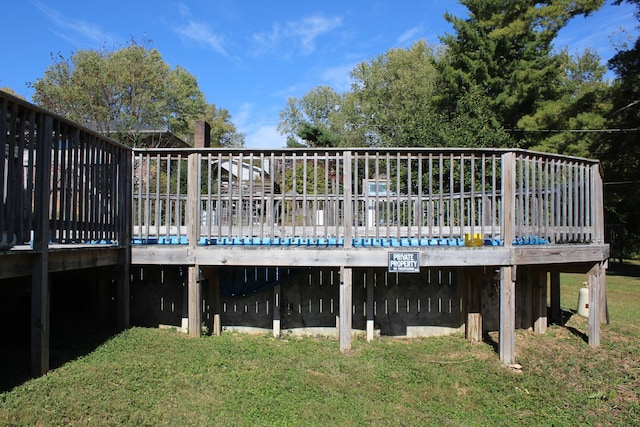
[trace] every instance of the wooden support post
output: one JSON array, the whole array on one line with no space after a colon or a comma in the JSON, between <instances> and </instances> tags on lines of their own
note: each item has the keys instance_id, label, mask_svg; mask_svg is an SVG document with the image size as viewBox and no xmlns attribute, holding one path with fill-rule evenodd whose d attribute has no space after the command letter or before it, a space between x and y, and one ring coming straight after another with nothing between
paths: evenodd
<instances>
[{"instance_id":1,"label":"wooden support post","mask_svg":"<svg viewBox=\"0 0 640 427\"><path fill-rule=\"evenodd\" d=\"M609 324L609 318L608 305L606 293L606 272L608 265L608 261L606 261L601 264L602 266L601 271L599 276L600 280L599 288L600 290L600 322L604 324Z\"/></svg>"},{"instance_id":2,"label":"wooden support post","mask_svg":"<svg viewBox=\"0 0 640 427\"><path fill-rule=\"evenodd\" d=\"M118 177L119 194L117 210L118 210L119 224L118 237L119 246L117 274L117 325L119 330L124 330L130 328L130 318L131 250L132 226L131 220L132 216L132 182L133 170L131 153L128 151L122 151L120 155L120 161Z\"/></svg>"},{"instance_id":3,"label":"wooden support post","mask_svg":"<svg viewBox=\"0 0 640 427\"><path fill-rule=\"evenodd\" d=\"M374 338L374 329L375 325L374 318L374 288L375 284L374 273L372 268L368 268L366 272L366 287L367 291L366 308L366 338L370 343Z\"/></svg>"},{"instance_id":4,"label":"wooden support post","mask_svg":"<svg viewBox=\"0 0 640 427\"><path fill-rule=\"evenodd\" d=\"M480 284L477 278L480 276L474 272L470 272L470 274L460 274L463 278L463 282L466 286L466 311L467 315L465 332L466 331L466 339L473 342L478 342L482 341L482 330L481 299L481 293Z\"/></svg>"},{"instance_id":5,"label":"wooden support post","mask_svg":"<svg viewBox=\"0 0 640 427\"><path fill-rule=\"evenodd\" d=\"M47 256L45 251L45 254L39 254L32 275L31 319L31 373L34 378L43 375L49 371L49 349L50 327L50 293Z\"/></svg>"},{"instance_id":6,"label":"wooden support post","mask_svg":"<svg viewBox=\"0 0 640 427\"><path fill-rule=\"evenodd\" d=\"M534 332L542 334L546 332L547 326L547 292L548 284L546 271L539 271L537 275L537 279L534 285L534 324L533 326Z\"/></svg>"},{"instance_id":7,"label":"wooden support post","mask_svg":"<svg viewBox=\"0 0 640 427\"><path fill-rule=\"evenodd\" d=\"M198 265L188 267L188 334L192 337L201 337L202 312L201 307L202 299L202 295L200 277L200 269Z\"/></svg>"},{"instance_id":8,"label":"wooden support post","mask_svg":"<svg viewBox=\"0 0 640 427\"><path fill-rule=\"evenodd\" d=\"M280 305L281 289L281 285L277 284L274 288L273 314L273 336L277 338L280 336L281 330L281 320Z\"/></svg>"},{"instance_id":9,"label":"wooden support post","mask_svg":"<svg viewBox=\"0 0 640 427\"><path fill-rule=\"evenodd\" d=\"M340 350L342 353L351 349L352 333L352 277L353 273L352 268L347 268L341 265L340 270L339 310L339 344Z\"/></svg>"},{"instance_id":10,"label":"wooden support post","mask_svg":"<svg viewBox=\"0 0 640 427\"><path fill-rule=\"evenodd\" d=\"M550 291L551 313L551 319L553 323L559 325L564 326L562 315L561 302L560 277L560 273L556 271L552 271L550 274Z\"/></svg>"},{"instance_id":11,"label":"wooden support post","mask_svg":"<svg viewBox=\"0 0 640 427\"><path fill-rule=\"evenodd\" d=\"M39 123L37 147L37 158L35 182L35 196L34 239L33 248L36 255L32 273L31 316L31 374L35 377L43 375L49 370L50 309L50 294L48 257L50 184L51 152L52 144L51 139L53 132L53 120L51 116L44 116L44 123Z\"/></svg>"},{"instance_id":12,"label":"wooden support post","mask_svg":"<svg viewBox=\"0 0 640 427\"><path fill-rule=\"evenodd\" d=\"M515 288L516 266L508 266L500 268L500 317L499 346L500 358L504 365L509 365L515 363Z\"/></svg>"},{"instance_id":13,"label":"wooden support post","mask_svg":"<svg viewBox=\"0 0 640 427\"><path fill-rule=\"evenodd\" d=\"M588 341L590 346L595 347L600 346L600 323L601 319L600 306L600 298L601 300L600 289L601 276L603 273L603 267L599 262L591 268L588 274L589 298L588 332Z\"/></svg>"},{"instance_id":14,"label":"wooden support post","mask_svg":"<svg viewBox=\"0 0 640 427\"><path fill-rule=\"evenodd\" d=\"M198 244L200 233L200 196L201 190L200 153L193 153L188 155L188 182L187 191L186 214L187 235L190 248L195 248ZM201 337L202 312L201 308L202 296L200 277L200 268L198 264L188 267L187 283L188 285L188 332L191 337Z\"/></svg>"},{"instance_id":15,"label":"wooden support post","mask_svg":"<svg viewBox=\"0 0 640 427\"><path fill-rule=\"evenodd\" d=\"M130 328L130 271L131 249L129 244L129 246L120 250L117 272L117 276L116 280L117 286L117 326L120 331Z\"/></svg>"},{"instance_id":16,"label":"wooden support post","mask_svg":"<svg viewBox=\"0 0 640 427\"><path fill-rule=\"evenodd\" d=\"M592 216L594 219L594 239L596 244L605 244L604 207L604 195L602 173L601 165L598 163L592 166L592 181L591 185L593 189L592 200ZM599 270L595 273L599 282L595 285L598 291L596 298L598 299L599 322L604 323L609 323L608 312L608 308L606 294L606 275L607 261L605 258L599 265ZM590 314L594 309L590 301L589 312ZM598 344L599 342L599 325L598 327ZM589 285L591 293L591 280ZM590 292L590 299L593 299Z\"/></svg>"},{"instance_id":17,"label":"wooden support post","mask_svg":"<svg viewBox=\"0 0 640 427\"><path fill-rule=\"evenodd\" d=\"M218 267L210 269L211 273L208 277L209 283L209 300L211 305L211 309L213 313L212 332L213 335L217 336L221 336L221 309L220 286L220 274Z\"/></svg>"}]
</instances>

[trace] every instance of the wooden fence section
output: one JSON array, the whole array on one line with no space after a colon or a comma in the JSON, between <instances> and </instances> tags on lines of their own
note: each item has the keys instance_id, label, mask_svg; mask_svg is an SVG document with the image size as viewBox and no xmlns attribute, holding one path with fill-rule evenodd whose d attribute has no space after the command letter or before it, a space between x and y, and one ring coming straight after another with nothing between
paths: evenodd
<instances>
[{"instance_id":1,"label":"wooden fence section","mask_svg":"<svg viewBox=\"0 0 640 427\"><path fill-rule=\"evenodd\" d=\"M597 203L602 190L599 165L596 161L516 150L404 149L244 150L206 149L166 150L134 150L134 240L139 243L278 245L284 244L364 246L389 245L464 245L466 235L468 244L481 245L568 243L601 243L602 206ZM195 238L189 239L189 228Z\"/></svg>"},{"instance_id":2,"label":"wooden fence section","mask_svg":"<svg viewBox=\"0 0 640 427\"><path fill-rule=\"evenodd\" d=\"M17 245L33 245L35 238L43 238L43 244L110 243L124 247L128 245L131 225L129 209L130 195L131 154L129 149L78 125L40 109L19 99L0 92L0 145L3 155L0 165L0 199L2 203L0 214L1 249L5 250Z\"/></svg>"}]
</instances>

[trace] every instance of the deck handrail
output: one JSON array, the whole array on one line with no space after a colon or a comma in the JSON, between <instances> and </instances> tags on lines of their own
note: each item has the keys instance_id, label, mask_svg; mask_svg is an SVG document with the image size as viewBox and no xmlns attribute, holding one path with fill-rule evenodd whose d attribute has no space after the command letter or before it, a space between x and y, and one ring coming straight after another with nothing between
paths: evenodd
<instances>
[{"instance_id":1,"label":"deck handrail","mask_svg":"<svg viewBox=\"0 0 640 427\"><path fill-rule=\"evenodd\" d=\"M601 168L596 160L516 149L403 148L244 149L240 148L132 149L9 94L0 93L0 145L4 156L0 163L0 251L16 245L89 243L100 242L127 248L131 241L201 244L297 244L356 246L396 241L423 244L464 241L465 237L476 243L508 245L531 242L554 243L603 243L604 233Z\"/></svg>"},{"instance_id":2,"label":"deck handrail","mask_svg":"<svg viewBox=\"0 0 640 427\"><path fill-rule=\"evenodd\" d=\"M460 243L467 236L506 245L523 242L564 243L602 243L602 184L599 161L517 149L405 148L398 149L380 148L280 149L270 150L208 148L188 149L133 149L134 239L143 243L184 241L191 234L191 244L267 244L290 242L317 244L372 242L382 239L408 239L412 241L455 239ZM366 189L371 182L376 191Z\"/></svg>"},{"instance_id":3,"label":"deck handrail","mask_svg":"<svg viewBox=\"0 0 640 427\"><path fill-rule=\"evenodd\" d=\"M0 162L0 232L2 236L1 250L7 250L16 245L40 245L102 242L124 247L130 244L131 227L130 202L131 149L86 128L4 92L0 92L0 151L4 154Z\"/></svg>"}]
</instances>

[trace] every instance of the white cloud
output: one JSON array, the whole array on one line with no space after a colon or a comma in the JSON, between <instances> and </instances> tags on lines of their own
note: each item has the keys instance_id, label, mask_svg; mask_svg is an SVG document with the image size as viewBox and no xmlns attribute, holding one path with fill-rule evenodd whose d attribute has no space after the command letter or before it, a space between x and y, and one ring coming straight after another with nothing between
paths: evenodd
<instances>
[{"instance_id":1,"label":"white cloud","mask_svg":"<svg viewBox=\"0 0 640 427\"><path fill-rule=\"evenodd\" d=\"M418 35L424 31L424 27L422 24L415 26L414 27L407 30L402 34L400 36L397 41L397 43L401 45L406 43L406 42L415 40L417 35Z\"/></svg>"},{"instance_id":2,"label":"white cloud","mask_svg":"<svg viewBox=\"0 0 640 427\"><path fill-rule=\"evenodd\" d=\"M227 54L224 48L224 38L215 34L210 30L206 24L193 21L189 21L187 25L177 27L175 31L185 37L205 45L218 52L226 56Z\"/></svg>"},{"instance_id":3,"label":"white cloud","mask_svg":"<svg viewBox=\"0 0 640 427\"><path fill-rule=\"evenodd\" d=\"M224 48L224 37L216 34L210 29L208 25L194 20L193 21L191 13L186 5L180 3L178 6L180 16L187 19L187 24L174 27L174 31L186 38L206 46L223 55L227 56L227 52Z\"/></svg>"},{"instance_id":4,"label":"white cloud","mask_svg":"<svg viewBox=\"0 0 640 427\"><path fill-rule=\"evenodd\" d=\"M273 149L286 147L286 138L278 133L276 125L265 125L257 128L251 132L247 132L245 140L247 148L260 149Z\"/></svg>"},{"instance_id":5,"label":"white cloud","mask_svg":"<svg viewBox=\"0 0 640 427\"><path fill-rule=\"evenodd\" d=\"M263 54L271 52L277 52L286 47L294 46L301 54L306 55L315 51L316 47L316 39L342 25L342 17L325 17L318 15L314 15L295 21L288 21L283 27L278 23L273 24L271 31L267 33L256 33L252 36L252 40L256 43L257 47L255 51L256 54ZM280 52L287 56L293 52Z\"/></svg>"},{"instance_id":6,"label":"white cloud","mask_svg":"<svg viewBox=\"0 0 640 427\"><path fill-rule=\"evenodd\" d=\"M105 31L96 23L71 18L52 8L38 1L32 3L50 20L54 27L51 31L71 44L77 46L85 45L87 41L93 45L112 44L116 43L117 37Z\"/></svg>"}]
</instances>

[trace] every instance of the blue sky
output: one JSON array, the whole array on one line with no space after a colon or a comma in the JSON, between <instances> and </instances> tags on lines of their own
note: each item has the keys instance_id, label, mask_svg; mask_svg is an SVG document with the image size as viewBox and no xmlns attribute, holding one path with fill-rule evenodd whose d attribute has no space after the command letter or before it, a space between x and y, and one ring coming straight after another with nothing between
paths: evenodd
<instances>
[{"instance_id":1,"label":"blue sky","mask_svg":"<svg viewBox=\"0 0 640 427\"><path fill-rule=\"evenodd\" d=\"M437 45L439 36L452 30L442 16L448 11L457 16L466 16L466 9L453 1L360 0L342 1L291 0L275 1L204 0L178 1L139 0L99 2L72 0L22 0L6 2L2 7L3 24L0 28L5 58L0 66L0 87L9 87L30 101L32 94L26 83L42 76L56 53L68 57L78 49L117 49L132 39L150 39L169 65L183 67L196 77L209 103L229 110L238 129L246 135L247 148L276 148L285 146L285 138L277 133L278 114L290 96L300 97L317 85L328 85L341 93L349 88L349 71L359 62L373 58L392 48L407 47L420 38ZM614 54L613 44L625 39L622 30L637 35L637 21L630 6L607 6L588 19L576 18L562 32L555 45L568 47L571 54L589 48L596 50L605 62Z\"/></svg>"}]
</instances>

